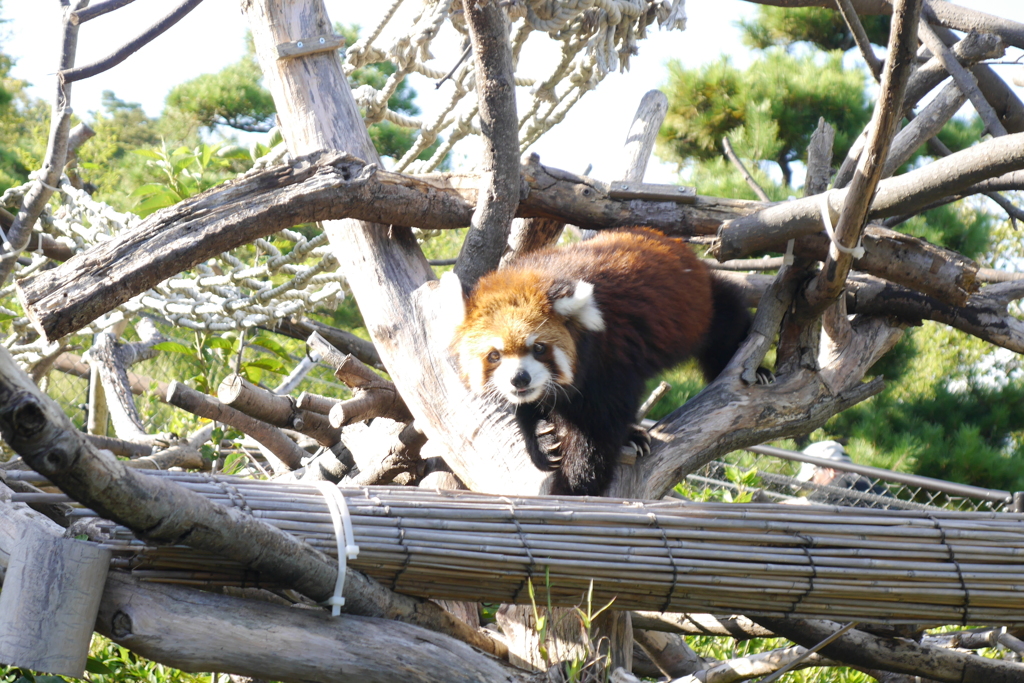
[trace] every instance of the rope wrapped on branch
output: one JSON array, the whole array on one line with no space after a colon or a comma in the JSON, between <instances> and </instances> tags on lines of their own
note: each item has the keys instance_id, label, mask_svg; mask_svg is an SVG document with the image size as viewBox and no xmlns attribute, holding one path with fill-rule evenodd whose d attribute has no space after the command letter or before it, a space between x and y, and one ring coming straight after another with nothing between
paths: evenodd
<instances>
[{"instance_id":1,"label":"rope wrapped on branch","mask_svg":"<svg viewBox=\"0 0 1024 683\"><path fill-rule=\"evenodd\" d=\"M741 613L749 615L901 623L1024 624L1024 595L1017 589L1024 566L1024 517L1015 514L894 511L832 507L624 501L598 499L510 498L460 491L429 491L400 487L342 489L351 513L355 539L362 551L352 566L401 593L436 599L529 603L527 581L551 595L552 605L577 605L593 580L594 605L615 599L616 609ZM157 473L224 505L244 505L253 515L300 537L326 554L335 553L335 538L326 504L316 487L199 474ZM200 585L257 585L260 579L227 562L180 547L148 547L111 522L107 544L116 551L116 564L148 579ZM58 494L31 494L52 503L69 500ZM39 474L17 473L18 477L40 484ZM93 516L92 511L76 510L72 515Z\"/></svg>"}]
</instances>

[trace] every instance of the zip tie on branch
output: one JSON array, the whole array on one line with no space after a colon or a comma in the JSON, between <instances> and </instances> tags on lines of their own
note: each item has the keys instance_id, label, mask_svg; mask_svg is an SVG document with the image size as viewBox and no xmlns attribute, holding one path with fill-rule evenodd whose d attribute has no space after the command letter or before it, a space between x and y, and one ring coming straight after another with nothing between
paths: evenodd
<instances>
[{"instance_id":1,"label":"zip tie on branch","mask_svg":"<svg viewBox=\"0 0 1024 683\"><path fill-rule=\"evenodd\" d=\"M345 496L336 485L326 481L316 481L316 486L325 499L328 506L335 535L339 568L333 596L321 604L331 606L332 616L340 616L340 607L345 605L343 593L347 568L346 559L357 559L359 552L359 547L353 543L355 538L352 528L350 515Z\"/></svg>"},{"instance_id":2,"label":"zip tie on branch","mask_svg":"<svg viewBox=\"0 0 1024 683\"><path fill-rule=\"evenodd\" d=\"M819 194L821 213L825 229L832 243L840 253L851 255L856 259L862 258L865 254L865 250L862 245L862 236L859 240L857 246L852 248L846 247L840 243L834 230L831 219L828 197L831 193L831 191ZM787 246L787 254L790 252Z\"/></svg>"}]
</instances>

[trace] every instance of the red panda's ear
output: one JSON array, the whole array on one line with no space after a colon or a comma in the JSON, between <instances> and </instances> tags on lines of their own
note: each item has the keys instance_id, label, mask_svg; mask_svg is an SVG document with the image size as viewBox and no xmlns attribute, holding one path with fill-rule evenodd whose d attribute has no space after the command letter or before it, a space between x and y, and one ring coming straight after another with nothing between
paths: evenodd
<instances>
[{"instance_id":1,"label":"red panda's ear","mask_svg":"<svg viewBox=\"0 0 1024 683\"><path fill-rule=\"evenodd\" d=\"M602 314L594 297L594 289L593 284L580 280L574 283L565 281L558 281L547 291L555 312L579 324L583 329L595 332L603 330L605 326Z\"/></svg>"},{"instance_id":2,"label":"red panda's ear","mask_svg":"<svg viewBox=\"0 0 1024 683\"><path fill-rule=\"evenodd\" d=\"M466 303L460 279L454 272L450 271L443 274L440 279L437 299L440 303L441 311L439 315L449 332L454 335L455 329L464 321L466 314Z\"/></svg>"}]
</instances>

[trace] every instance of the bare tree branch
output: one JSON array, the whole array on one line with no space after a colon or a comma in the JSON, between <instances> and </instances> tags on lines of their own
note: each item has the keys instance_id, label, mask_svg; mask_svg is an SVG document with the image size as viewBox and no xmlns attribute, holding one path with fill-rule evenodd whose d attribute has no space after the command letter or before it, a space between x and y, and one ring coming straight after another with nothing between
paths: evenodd
<instances>
[{"instance_id":1,"label":"bare tree branch","mask_svg":"<svg viewBox=\"0 0 1024 683\"><path fill-rule=\"evenodd\" d=\"M35 182L24 197L21 208L7 233L7 239L0 247L0 287L4 286L13 271L20 253L26 248L35 223L59 182L68 152L68 141L72 112L70 104L71 87L69 83L58 76L57 85L51 116L51 123L46 155L41 169L36 173ZM89 0L76 0L75 7L65 6L63 12L60 69L70 68L74 63L77 48L78 26L71 18L73 11L86 6Z\"/></svg>"},{"instance_id":2,"label":"bare tree branch","mask_svg":"<svg viewBox=\"0 0 1024 683\"><path fill-rule=\"evenodd\" d=\"M892 139L901 116L904 92L909 79L917 44L917 32L922 0L895 0L888 55L881 83L881 90L866 144L848 193L844 199L832 247L820 273L802 292L808 307L802 314L808 319L815 317L840 295L854 258L851 252L859 243Z\"/></svg>"},{"instance_id":3,"label":"bare tree branch","mask_svg":"<svg viewBox=\"0 0 1024 683\"><path fill-rule=\"evenodd\" d=\"M836 0L836 5L848 26L861 53L869 69L876 81L880 81L882 76L883 62L875 55L872 45L852 3L851 0Z\"/></svg>"},{"instance_id":4,"label":"bare tree branch","mask_svg":"<svg viewBox=\"0 0 1024 683\"><path fill-rule=\"evenodd\" d=\"M965 191L978 183L1024 168L1024 134L1018 133L992 139L933 162L925 167L879 182L868 218L873 219L919 211L951 194ZM755 213L728 221L720 230L721 245L716 255L720 260L741 258L760 251L780 249L788 239L822 231L820 197L809 197L771 206ZM847 190L833 190L830 194L830 205L835 206L845 201Z\"/></svg>"},{"instance_id":5,"label":"bare tree branch","mask_svg":"<svg viewBox=\"0 0 1024 683\"><path fill-rule=\"evenodd\" d=\"M518 134L513 68L508 19L500 3L468 0L464 3L466 22L473 48L477 92L484 154L480 164L481 184L476 209L454 269L464 287L471 288L481 276L497 267L507 246L510 229L519 201L520 180Z\"/></svg>"},{"instance_id":6,"label":"bare tree branch","mask_svg":"<svg viewBox=\"0 0 1024 683\"><path fill-rule=\"evenodd\" d=\"M546 682L546 676L522 671L451 638L400 621L344 615L332 618L325 613L179 587L149 583L120 572L110 572L97 623L97 631L148 659L189 671L218 671L294 683L475 683L479 681L505 681L509 683ZM414 666L396 666L396 653L415 651Z\"/></svg>"},{"instance_id":7,"label":"bare tree branch","mask_svg":"<svg viewBox=\"0 0 1024 683\"><path fill-rule=\"evenodd\" d=\"M73 21L80 24L120 8L134 2L134 0L104 0L93 5L77 10L73 13Z\"/></svg>"},{"instance_id":8,"label":"bare tree branch","mask_svg":"<svg viewBox=\"0 0 1024 683\"><path fill-rule=\"evenodd\" d=\"M276 470L278 464L283 465L283 469L294 470L302 466L300 460L308 454L278 429L270 425L223 404L215 398L194 390L174 380L168 387L166 397L168 403L193 414L231 426L250 436L267 448L279 460L279 464L272 462Z\"/></svg>"},{"instance_id":9,"label":"bare tree branch","mask_svg":"<svg viewBox=\"0 0 1024 683\"><path fill-rule=\"evenodd\" d=\"M166 31L199 5L202 0L186 0L177 7L137 37L116 50L107 57L87 65L75 68L63 66L57 77L65 82L69 83L91 77L110 69L119 64L147 44Z\"/></svg>"},{"instance_id":10,"label":"bare tree branch","mask_svg":"<svg viewBox=\"0 0 1024 683\"><path fill-rule=\"evenodd\" d=\"M961 92L969 98L990 132L994 136L1006 135L1007 131L998 118L996 113L980 91L974 77L963 67L950 50L926 22L922 21L920 27L921 38L924 43L942 63L946 71L950 73Z\"/></svg>"},{"instance_id":11,"label":"bare tree branch","mask_svg":"<svg viewBox=\"0 0 1024 683\"><path fill-rule=\"evenodd\" d=\"M260 572L320 602L333 595L338 566L319 551L237 508L219 505L170 481L157 477L148 477L126 467L110 454L96 449L74 427L58 405L43 394L14 363L8 352L0 347L0 432L9 446L22 456L26 463L74 499L103 516L133 530L141 538L157 544L182 543L238 561L252 571ZM360 573L348 570L345 585L346 606L351 613L401 619L405 622L446 633L494 655L503 651L496 641L474 630L433 603L395 594Z\"/></svg>"},{"instance_id":12,"label":"bare tree branch","mask_svg":"<svg viewBox=\"0 0 1024 683\"><path fill-rule=\"evenodd\" d=\"M1013 662L983 658L973 654L965 654L927 645L921 645L907 640L895 641L871 635L863 631L855 629L843 635L822 650L822 655L859 666L927 677L945 683L1012 683L1020 680L1024 673L1024 665ZM776 633L807 647L812 647L836 631L840 625L833 622L821 620L789 620L758 617L757 622Z\"/></svg>"},{"instance_id":13,"label":"bare tree branch","mask_svg":"<svg viewBox=\"0 0 1024 683\"><path fill-rule=\"evenodd\" d=\"M723 149L728 159L739 172L747 184L762 201L771 202L770 198L760 186L753 177L736 154L727 135L722 140Z\"/></svg>"}]
</instances>

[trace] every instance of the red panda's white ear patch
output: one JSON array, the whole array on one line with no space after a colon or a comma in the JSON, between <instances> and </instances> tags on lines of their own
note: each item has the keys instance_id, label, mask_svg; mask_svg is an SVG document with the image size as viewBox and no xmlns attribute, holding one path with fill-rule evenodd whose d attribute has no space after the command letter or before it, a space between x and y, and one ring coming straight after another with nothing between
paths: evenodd
<instances>
[{"instance_id":1,"label":"red panda's white ear patch","mask_svg":"<svg viewBox=\"0 0 1024 683\"><path fill-rule=\"evenodd\" d=\"M594 285L580 279L575 285L571 292L567 292L563 295L553 299L552 305L556 313L575 321L586 330L594 332L604 330L605 326L602 314L593 295Z\"/></svg>"},{"instance_id":2,"label":"red panda's white ear patch","mask_svg":"<svg viewBox=\"0 0 1024 683\"><path fill-rule=\"evenodd\" d=\"M441 310L439 316L446 333L453 335L457 327L462 324L466 316L466 304L460 280L454 272L448 271L441 275L437 298L440 303Z\"/></svg>"}]
</instances>

